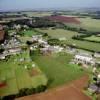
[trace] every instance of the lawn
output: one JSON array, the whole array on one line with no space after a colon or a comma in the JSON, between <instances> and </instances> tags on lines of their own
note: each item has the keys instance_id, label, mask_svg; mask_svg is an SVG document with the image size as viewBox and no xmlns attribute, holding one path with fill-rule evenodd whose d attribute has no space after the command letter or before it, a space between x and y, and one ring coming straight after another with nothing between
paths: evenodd
<instances>
[{"instance_id":1,"label":"lawn","mask_svg":"<svg viewBox=\"0 0 100 100\"><path fill-rule=\"evenodd\" d=\"M86 41L76 40L72 39L73 36L79 34L76 32L70 31L62 29L56 29L54 30L50 28L48 29L43 30L45 29L36 29L39 30L41 32L49 33L47 34L53 38L61 38L65 37L66 38L66 42L64 43L67 43L68 45L71 44L69 45L76 44L77 47L86 49L96 51L100 51L100 44L99 43L95 43Z\"/></svg>"},{"instance_id":2,"label":"lawn","mask_svg":"<svg viewBox=\"0 0 100 100\"><path fill-rule=\"evenodd\" d=\"M59 55L45 56L33 56L34 61L38 64L39 68L44 72L48 79L49 80L48 87L51 88L65 84L70 83L71 81L76 79L82 76L85 72L81 70L79 66L75 65L68 64L71 59L72 59L72 55L67 54L61 55L57 54Z\"/></svg>"},{"instance_id":3,"label":"lawn","mask_svg":"<svg viewBox=\"0 0 100 100\"><path fill-rule=\"evenodd\" d=\"M1 80L5 79L6 85L6 86L0 88L0 96L4 96L18 93L20 89L25 88L30 88L34 87L34 88L40 85L46 85L47 83L47 79L44 74L40 71L39 67L36 64L36 67L34 67L34 70L36 70L40 73L35 74L37 75L31 76L30 75L28 69L25 69L25 66L29 66L27 67L31 69L29 70L33 70L32 65L35 62L29 61L24 61L24 63L23 63L18 60L24 57L26 59L30 59L27 57L29 57L27 53L28 52L24 52L20 55L11 56L8 60L9 61L0 61L0 80L3 81Z\"/></svg>"},{"instance_id":4,"label":"lawn","mask_svg":"<svg viewBox=\"0 0 100 100\"><path fill-rule=\"evenodd\" d=\"M84 38L84 39L94 41L100 42L100 37L94 36L96 35L92 35L92 36Z\"/></svg>"}]
</instances>

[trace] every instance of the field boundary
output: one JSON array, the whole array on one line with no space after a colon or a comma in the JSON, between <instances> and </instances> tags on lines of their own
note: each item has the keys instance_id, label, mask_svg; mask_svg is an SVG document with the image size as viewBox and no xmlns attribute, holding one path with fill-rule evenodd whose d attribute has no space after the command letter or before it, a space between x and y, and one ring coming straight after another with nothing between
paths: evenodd
<instances>
[{"instance_id":1,"label":"field boundary","mask_svg":"<svg viewBox=\"0 0 100 100\"><path fill-rule=\"evenodd\" d=\"M57 88L51 89L47 91L44 93L42 93L34 95L26 96L16 99L17 100L91 100L91 98L86 95L82 92L83 88L87 83L89 78L87 75L84 75L84 76L77 80L73 81L73 83L68 84L70 85L65 85Z\"/></svg>"}]
</instances>

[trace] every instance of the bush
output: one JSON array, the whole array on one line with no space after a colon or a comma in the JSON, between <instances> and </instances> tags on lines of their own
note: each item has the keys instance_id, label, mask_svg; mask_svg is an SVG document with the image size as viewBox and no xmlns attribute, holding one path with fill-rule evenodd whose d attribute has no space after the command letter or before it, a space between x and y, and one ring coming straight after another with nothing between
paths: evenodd
<instances>
[{"instance_id":1,"label":"bush","mask_svg":"<svg viewBox=\"0 0 100 100\"><path fill-rule=\"evenodd\" d=\"M59 45L60 44L60 40L58 39L49 39L48 42L49 45Z\"/></svg>"}]
</instances>

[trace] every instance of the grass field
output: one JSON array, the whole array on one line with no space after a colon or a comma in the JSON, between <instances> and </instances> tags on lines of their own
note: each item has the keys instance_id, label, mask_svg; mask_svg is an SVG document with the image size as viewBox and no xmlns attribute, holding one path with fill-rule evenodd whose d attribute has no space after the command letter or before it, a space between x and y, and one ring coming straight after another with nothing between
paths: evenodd
<instances>
[{"instance_id":1,"label":"grass field","mask_svg":"<svg viewBox=\"0 0 100 100\"><path fill-rule=\"evenodd\" d=\"M41 32L48 33L48 35L54 38L63 38L63 37L67 39L70 39L73 35L77 35L79 33L75 32L69 31L61 29L55 29L53 30L52 28L44 29L38 29L40 28L36 29L39 30Z\"/></svg>"},{"instance_id":2,"label":"grass field","mask_svg":"<svg viewBox=\"0 0 100 100\"><path fill-rule=\"evenodd\" d=\"M26 43L26 41L31 40L32 40L32 36L38 34L37 32L34 32L34 30L28 29L30 30L22 31L23 36L20 36L19 38L22 43Z\"/></svg>"},{"instance_id":3,"label":"grass field","mask_svg":"<svg viewBox=\"0 0 100 100\"><path fill-rule=\"evenodd\" d=\"M84 38L84 39L94 41L100 42L100 37L94 36L96 35L92 35L92 36Z\"/></svg>"},{"instance_id":4,"label":"grass field","mask_svg":"<svg viewBox=\"0 0 100 100\"><path fill-rule=\"evenodd\" d=\"M9 94L14 94L18 93L20 89L25 88L30 88L34 87L34 88L40 85L46 85L47 83L47 78L45 76L40 70L37 66L33 68L32 67L33 62L29 62L25 61L24 63L20 63L19 60L20 59L23 57L26 57L27 60L28 58L27 52L25 52L21 55L13 56L8 59L8 61L0 61L0 80L3 81L1 80L5 79L6 85L5 87L1 87L0 90L0 96L11 95ZM38 71L39 72L38 74L34 76L30 76L28 69L25 69L25 66L29 66L27 67L30 68L31 71L31 68Z\"/></svg>"},{"instance_id":5,"label":"grass field","mask_svg":"<svg viewBox=\"0 0 100 100\"><path fill-rule=\"evenodd\" d=\"M72 36L79 34L77 32L69 31L61 29L54 29L56 30L50 29L41 30L43 29L37 29L37 30L48 33L48 35L54 38L61 38L65 37L66 38L66 42L65 43L69 44L73 45L71 44L76 44L76 46L82 48L96 51L100 51L100 44L99 43L95 43L86 41L76 40L72 39Z\"/></svg>"},{"instance_id":6,"label":"grass field","mask_svg":"<svg viewBox=\"0 0 100 100\"><path fill-rule=\"evenodd\" d=\"M86 18L79 18L79 19L81 23L81 27L82 27L88 30L93 31L100 31L100 20L94 19L92 19L88 17Z\"/></svg>"},{"instance_id":7,"label":"grass field","mask_svg":"<svg viewBox=\"0 0 100 100\"><path fill-rule=\"evenodd\" d=\"M44 56L33 56L34 61L38 64L39 68L45 73L49 81L49 88L55 87L61 85L71 82L71 81L76 79L82 76L85 72L81 70L79 66L75 65L68 64L68 62L72 59L72 55L66 54L62 55L58 55Z\"/></svg>"},{"instance_id":8,"label":"grass field","mask_svg":"<svg viewBox=\"0 0 100 100\"><path fill-rule=\"evenodd\" d=\"M96 32L100 32L100 20L98 19L93 19L89 17L85 17L87 18L77 18L77 20L78 20L82 23L78 24L74 24L68 23L65 24L71 27L73 27L80 28L80 27L85 29L89 31ZM77 17L77 16L76 15L76 17Z\"/></svg>"},{"instance_id":9,"label":"grass field","mask_svg":"<svg viewBox=\"0 0 100 100\"><path fill-rule=\"evenodd\" d=\"M37 33L33 31L35 30L30 30L32 29L21 32L25 35L23 36L27 36L32 37L30 36L37 34Z\"/></svg>"}]
</instances>

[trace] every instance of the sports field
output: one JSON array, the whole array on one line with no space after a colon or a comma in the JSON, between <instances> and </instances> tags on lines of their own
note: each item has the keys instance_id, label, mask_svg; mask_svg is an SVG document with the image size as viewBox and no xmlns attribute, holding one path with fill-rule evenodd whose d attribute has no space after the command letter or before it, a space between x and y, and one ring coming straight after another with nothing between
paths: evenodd
<instances>
[{"instance_id":1,"label":"sports field","mask_svg":"<svg viewBox=\"0 0 100 100\"><path fill-rule=\"evenodd\" d=\"M33 58L34 60L42 71L44 72L48 79L48 84L49 82L48 86L49 88L56 87L60 85L61 85L71 82L71 81L76 79L82 76L85 72L81 70L81 68L79 66L75 65L68 64L72 58L72 55L66 54L62 55L62 54L59 55L58 53L57 55L43 56L34 56L33 54Z\"/></svg>"},{"instance_id":2,"label":"sports field","mask_svg":"<svg viewBox=\"0 0 100 100\"><path fill-rule=\"evenodd\" d=\"M25 52L21 55L12 56L7 60L9 61L0 61L0 82L4 82L6 84L5 86L1 86L0 89L0 96L4 96L13 94L17 94L18 93L20 89L25 88L32 88L32 87L34 88L40 85L46 85L47 83L47 79L44 74L40 71L40 70L36 65L33 69L32 64L34 64L34 62L25 61L23 62L18 61L24 57L26 58L24 59L29 59L27 53L28 52ZM26 65L28 69L25 68Z\"/></svg>"}]
</instances>

